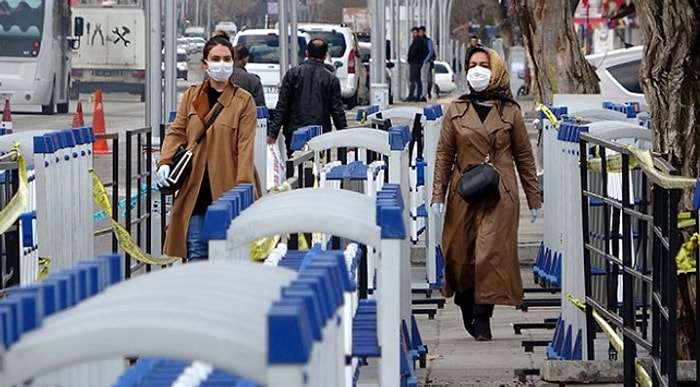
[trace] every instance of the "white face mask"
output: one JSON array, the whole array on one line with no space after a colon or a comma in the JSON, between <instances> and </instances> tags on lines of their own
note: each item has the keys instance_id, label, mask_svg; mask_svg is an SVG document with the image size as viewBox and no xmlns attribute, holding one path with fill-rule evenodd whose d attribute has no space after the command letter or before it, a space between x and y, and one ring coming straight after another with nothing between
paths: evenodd
<instances>
[{"instance_id":1,"label":"white face mask","mask_svg":"<svg viewBox=\"0 0 700 387\"><path fill-rule=\"evenodd\" d=\"M223 62L225 61L211 62L207 61L208 66L207 71L208 76L213 80L217 82L223 82L227 80L232 75L233 69L233 62Z\"/></svg>"},{"instance_id":2,"label":"white face mask","mask_svg":"<svg viewBox=\"0 0 700 387\"><path fill-rule=\"evenodd\" d=\"M476 92L480 92L484 90L488 87L490 81L491 75L490 69L484 67L478 66L469 69L467 73L467 80L469 84Z\"/></svg>"}]
</instances>

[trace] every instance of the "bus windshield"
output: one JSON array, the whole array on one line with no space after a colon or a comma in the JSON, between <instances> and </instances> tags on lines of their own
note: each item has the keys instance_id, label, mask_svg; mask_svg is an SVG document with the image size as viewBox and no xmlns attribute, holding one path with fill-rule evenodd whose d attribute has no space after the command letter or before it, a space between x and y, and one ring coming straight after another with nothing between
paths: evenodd
<instances>
[{"instance_id":1,"label":"bus windshield","mask_svg":"<svg viewBox=\"0 0 700 387\"><path fill-rule=\"evenodd\" d=\"M44 17L44 0L0 0L0 56L11 57L37 57L40 48Z\"/></svg>"}]
</instances>

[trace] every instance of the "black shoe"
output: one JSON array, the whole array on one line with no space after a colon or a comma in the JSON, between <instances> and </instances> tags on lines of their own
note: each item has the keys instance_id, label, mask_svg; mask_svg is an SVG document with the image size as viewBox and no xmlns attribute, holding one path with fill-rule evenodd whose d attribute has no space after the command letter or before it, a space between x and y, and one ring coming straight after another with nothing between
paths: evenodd
<instances>
[{"instance_id":1,"label":"black shoe","mask_svg":"<svg viewBox=\"0 0 700 387\"><path fill-rule=\"evenodd\" d=\"M427 99L424 97L421 98L416 101L423 102L427 102Z\"/></svg>"},{"instance_id":2,"label":"black shoe","mask_svg":"<svg viewBox=\"0 0 700 387\"><path fill-rule=\"evenodd\" d=\"M476 334L475 337L476 341L491 341L492 337L490 326L490 319L478 319L474 321L474 330Z\"/></svg>"},{"instance_id":3,"label":"black shoe","mask_svg":"<svg viewBox=\"0 0 700 387\"><path fill-rule=\"evenodd\" d=\"M405 102L413 102L417 100L413 97L410 96L402 100Z\"/></svg>"},{"instance_id":4,"label":"black shoe","mask_svg":"<svg viewBox=\"0 0 700 387\"><path fill-rule=\"evenodd\" d=\"M466 330L472 337L476 338L476 335L474 323L474 312L473 295L473 291L468 291L466 292L456 292L454 298L455 304L459 306L461 311L464 326Z\"/></svg>"},{"instance_id":5,"label":"black shoe","mask_svg":"<svg viewBox=\"0 0 700 387\"><path fill-rule=\"evenodd\" d=\"M476 334L473 316L472 308L468 306L464 305L465 306L460 306L463 322L465 329L472 337L476 338Z\"/></svg>"}]
</instances>

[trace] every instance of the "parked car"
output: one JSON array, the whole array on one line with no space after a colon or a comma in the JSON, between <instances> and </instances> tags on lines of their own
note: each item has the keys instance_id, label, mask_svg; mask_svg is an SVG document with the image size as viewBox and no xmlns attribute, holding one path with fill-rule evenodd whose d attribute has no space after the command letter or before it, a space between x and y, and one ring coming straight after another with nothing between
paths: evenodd
<instances>
[{"instance_id":1,"label":"parked car","mask_svg":"<svg viewBox=\"0 0 700 387\"><path fill-rule=\"evenodd\" d=\"M329 49L329 55L333 64L336 69L335 73L339 80L341 85L341 94L344 104L350 109L357 105L359 101L358 93L365 80L365 73L363 65L359 57L359 48L355 34L348 28L333 24L310 24L304 23L298 25L299 31L307 33L313 38L319 38L323 39L328 43Z\"/></svg>"},{"instance_id":2,"label":"parked car","mask_svg":"<svg viewBox=\"0 0 700 387\"><path fill-rule=\"evenodd\" d=\"M279 96L279 89L281 84L280 69L280 61L279 38L277 29L247 29L236 34L233 43L235 45L241 44L247 47L250 53L249 57L249 61L246 67L247 71L260 77L268 109L273 110L275 109ZM298 58L299 64L305 60L305 54L307 43L311 38L309 34L301 32L297 32L298 52Z\"/></svg>"},{"instance_id":3,"label":"parked car","mask_svg":"<svg viewBox=\"0 0 700 387\"><path fill-rule=\"evenodd\" d=\"M189 60L187 52L183 49L177 47L176 58L176 77L179 79L188 80L188 64ZM161 65L161 70L164 75L165 65L163 59ZM160 54L164 55L163 52Z\"/></svg>"},{"instance_id":4,"label":"parked car","mask_svg":"<svg viewBox=\"0 0 700 387\"><path fill-rule=\"evenodd\" d=\"M189 40L188 38L177 38L176 43L178 49L180 49L185 50L187 54L188 54L192 53L195 47L194 43Z\"/></svg>"},{"instance_id":5,"label":"parked car","mask_svg":"<svg viewBox=\"0 0 700 387\"><path fill-rule=\"evenodd\" d=\"M447 62L435 60L434 63L434 89L435 95L439 97L442 94L448 94L453 92L457 90L457 86L454 73L451 67Z\"/></svg>"},{"instance_id":6,"label":"parked car","mask_svg":"<svg viewBox=\"0 0 700 387\"><path fill-rule=\"evenodd\" d=\"M594 67L600 81L600 87L602 99L616 103L622 103L630 101L639 102L641 111L647 111L648 107L645 97L641 89L639 78L639 71L641 64L643 49L642 45L629 48L613 50L603 53L593 54L586 56L587 61Z\"/></svg>"},{"instance_id":7,"label":"parked car","mask_svg":"<svg viewBox=\"0 0 700 387\"><path fill-rule=\"evenodd\" d=\"M185 38L190 42L190 46L193 47L192 50L193 53L201 53L206 43L205 39L201 37L187 37L189 38Z\"/></svg>"}]
</instances>

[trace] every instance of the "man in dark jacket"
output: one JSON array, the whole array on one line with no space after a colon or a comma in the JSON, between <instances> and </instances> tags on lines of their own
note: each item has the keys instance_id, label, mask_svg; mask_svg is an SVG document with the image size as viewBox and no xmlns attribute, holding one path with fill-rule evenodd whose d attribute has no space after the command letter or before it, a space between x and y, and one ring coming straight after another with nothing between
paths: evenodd
<instances>
[{"instance_id":1,"label":"man in dark jacket","mask_svg":"<svg viewBox=\"0 0 700 387\"><path fill-rule=\"evenodd\" d=\"M268 123L267 135L269 144L275 143L281 128L285 137L288 156L292 153L290 148L293 132L299 128L311 125L321 125L323 133L332 131L331 116L337 130L347 128L346 118L341 99L341 92L339 80L324 64L328 49L327 43L321 39L313 39L308 43L306 52L307 60L303 63L289 70L283 78L275 111Z\"/></svg>"},{"instance_id":2,"label":"man in dark jacket","mask_svg":"<svg viewBox=\"0 0 700 387\"><path fill-rule=\"evenodd\" d=\"M409 94L405 101L418 101L421 99L423 92L422 88L421 71L424 61L428 53L427 45L424 39L420 35L418 27L412 27L411 32L413 39L408 52L407 59L409 66Z\"/></svg>"},{"instance_id":3,"label":"man in dark jacket","mask_svg":"<svg viewBox=\"0 0 700 387\"><path fill-rule=\"evenodd\" d=\"M248 72L245 67L247 65L249 57L249 51L246 46L239 44L234 47L234 66L232 75L233 83L247 91L253 96L256 106L265 106L265 98L260 78L256 75Z\"/></svg>"}]
</instances>

